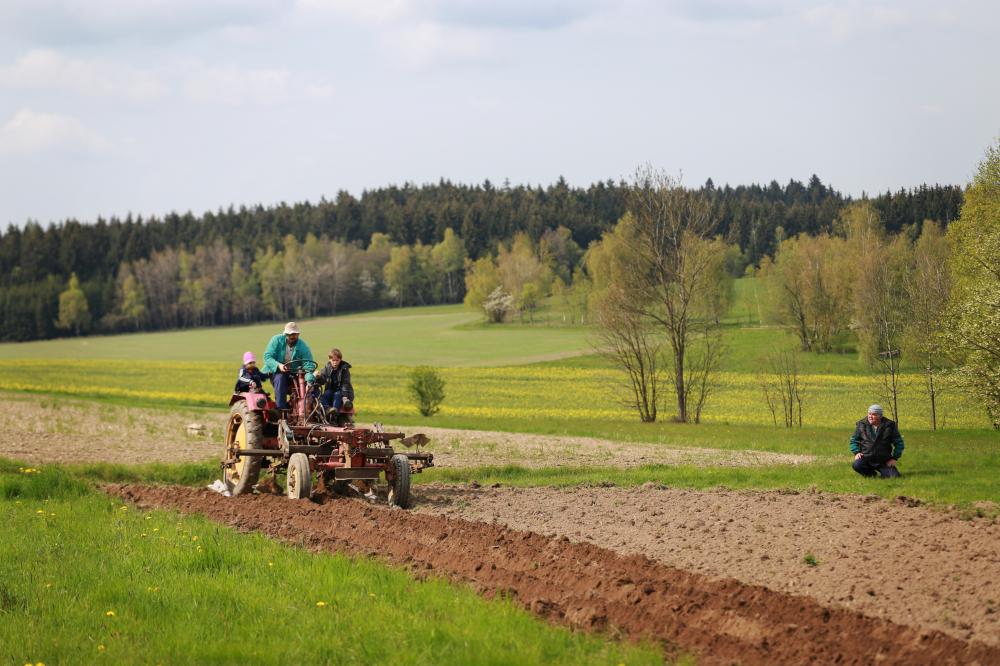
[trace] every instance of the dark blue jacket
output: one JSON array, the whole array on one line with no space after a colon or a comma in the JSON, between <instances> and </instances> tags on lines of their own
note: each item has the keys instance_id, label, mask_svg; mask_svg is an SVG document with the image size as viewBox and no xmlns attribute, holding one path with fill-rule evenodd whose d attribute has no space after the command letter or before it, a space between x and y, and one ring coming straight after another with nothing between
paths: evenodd
<instances>
[{"instance_id":1,"label":"dark blue jacket","mask_svg":"<svg viewBox=\"0 0 1000 666\"><path fill-rule=\"evenodd\" d=\"M233 393L249 392L254 384L256 385L256 390L262 390L266 377L256 368L249 372L245 366L241 366Z\"/></svg>"}]
</instances>

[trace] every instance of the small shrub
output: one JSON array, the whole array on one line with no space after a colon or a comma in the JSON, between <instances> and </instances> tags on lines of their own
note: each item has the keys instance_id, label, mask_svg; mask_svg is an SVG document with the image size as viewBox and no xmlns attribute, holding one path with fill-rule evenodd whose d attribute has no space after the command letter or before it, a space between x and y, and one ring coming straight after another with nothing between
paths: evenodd
<instances>
[{"instance_id":1,"label":"small shrub","mask_svg":"<svg viewBox=\"0 0 1000 666\"><path fill-rule=\"evenodd\" d=\"M506 293L499 285L487 298L483 304L483 308L488 320L493 323L501 323L506 319L507 315L514 307L514 299L512 295Z\"/></svg>"},{"instance_id":2,"label":"small shrub","mask_svg":"<svg viewBox=\"0 0 1000 666\"><path fill-rule=\"evenodd\" d=\"M410 377L409 391L420 413L424 416L431 416L439 411L445 397L444 390L445 383L436 370L429 366L418 366L412 370Z\"/></svg>"},{"instance_id":3,"label":"small shrub","mask_svg":"<svg viewBox=\"0 0 1000 666\"><path fill-rule=\"evenodd\" d=\"M818 566L819 562L815 556L811 553L807 553L803 558L803 562L807 565L811 567Z\"/></svg>"}]
</instances>

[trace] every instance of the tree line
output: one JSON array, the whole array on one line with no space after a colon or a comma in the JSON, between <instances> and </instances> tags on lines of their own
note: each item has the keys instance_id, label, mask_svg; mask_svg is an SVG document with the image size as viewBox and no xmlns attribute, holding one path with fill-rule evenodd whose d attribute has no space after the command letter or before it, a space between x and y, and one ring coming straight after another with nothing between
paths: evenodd
<instances>
[{"instance_id":1,"label":"tree line","mask_svg":"<svg viewBox=\"0 0 1000 666\"><path fill-rule=\"evenodd\" d=\"M888 411L898 422L900 371L904 359L923 370L933 426L937 428L937 398L943 373L982 405L996 428L1000 428L1000 147L991 146L964 198L958 221L928 219L891 228L880 206L870 199L847 203L818 233L778 234L773 256L766 256L748 272L767 286L769 315L796 333L801 352L822 353L849 346L881 374ZM655 421L665 387L674 400L674 420L699 423L722 359L721 316L728 310L733 272L726 257L742 251L718 233L721 217L709 191L685 190L667 174L643 167L635 173L625 215L583 257L590 283L589 310L595 318L602 349L627 374L637 412L642 421ZM785 426L802 425L803 395L795 353L772 351L762 364L760 379L765 399L776 421L780 406Z\"/></svg>"},{"instance_id":2,"label":"tree line","mask_svg":"<svg viewBox=\"0 0 1000 666\"><path fill-rule=\"evenodd\" d=\"M364 191L359 198L341 190L332 201L221 209L201 215L171 213L161 218L124 217L85 223L73 219L44 227L34 222L10 227L0 235L0 340L28 340L63 335L234 323L298 312L305 316L381 306L460 301L465 295L464 268L429 255L450 234L462 240L465 255L473 261L496 257L500 245L510 246L519 235L539 249L544 240L549 254L542 260L559 280L551 289L570 285L575 267L553 254L587 247L615 225L626 212L629 183L607 181L576 189L562 179L547 187L454 184L446 181L420 187L409 184ZM718 215L717 233L736 245L740 263L756 265L785 239L801 233L815 234L832 229L840 210L852 202L814 176L806 183L716 187L711 180L694 190L709 201ZM946 224L957 217L963 190L954 186L925 186L881 195L870 200L891 232L932 218ZM291 268L277 269L290 258L306 258L317 287L299 290ZM61 294L70 291L64 315L86 306L87 314L60 319ZM528 288L523 311L530 312L534 286ZM387 275L384 268L395 256L393 267ZM293 285L291 289L276 289L275 284Z\"/></svg>"}]
</instances>

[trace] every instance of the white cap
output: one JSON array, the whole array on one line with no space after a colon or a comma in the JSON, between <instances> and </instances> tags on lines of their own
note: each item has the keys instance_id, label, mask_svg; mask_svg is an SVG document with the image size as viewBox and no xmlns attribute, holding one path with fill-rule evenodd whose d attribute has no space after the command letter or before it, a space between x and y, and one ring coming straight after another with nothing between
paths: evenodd
<instances>
[{"instance_id":1,"label":"white cap","mask_svg":"<svg viewBox=\"0 0 1000 666\"><path fill-rule=\"evenodd\" d=\"M283 333L286 335L293 334L300 334L300 330L296 322L289 322L285 325Z\"/></svg>"}]
</instances>

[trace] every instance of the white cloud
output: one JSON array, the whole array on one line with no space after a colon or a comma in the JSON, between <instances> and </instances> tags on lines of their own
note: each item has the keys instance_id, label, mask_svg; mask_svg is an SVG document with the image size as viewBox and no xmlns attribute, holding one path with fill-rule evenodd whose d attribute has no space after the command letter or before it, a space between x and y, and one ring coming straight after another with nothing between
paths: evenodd
<instances>
[{"instance_id":1,"label":"white cloud","mask_svg":"<svg viewBox=\"0 0 1000 666\"><path fill-rule=\"evenodd\" d=\"M336 89L333 85L327 84L314 83L305 86L303 91L306 98L317 101L324 101L336 98Z\"/></svg>"},{"instance_id":2,"label":"white cloud","mask_svg":"<svg viewBox=\"0 0 1000 666\"><path fill-rule=\"evenodd\" d=\"M235 106L251 104L269 105L283 102L294 96L317 100L333 97L333 87L328 82L311 79L308 74L293 74L285 68L248 68L235 65L211 65L198 60L187 59L151 68L140 68L127 64L103 60L88 60L68 57L52 49L34 49L17 58L12 64L0 67L0 93L4 88L43 89L69 92L90 97L125 99L138 103L160 100L173 91L181 91L188 100L203 103L218 103Z\"/></svg>"},{"instance_id":3,"label":"white cloud","mask_svg":"<svg viewBox=\"0 0 1000 666\"><path fill-rule=\"evenodd\" d=\"M142 102L157 99L166 93L167 87L160 79L151 73L123 64L106 61L69 58L52 49L36 49L23 54L10 66L0 66L0 87L49 88L68 90L92 96L123 97L136 102Z\"/></svg>"},{"instance_id":4,"label":"white cloud","mask_svg":"<svg viewBox=\"0 0 1000 666\"><path fill-rule=\"evenodd\" d=\"M838 4L824 4L808 9L802 13L806 21L826 31L836 40L848 40L860 34L885 31L903 27L916 20L918 9L907 6L905 10L884 4L868 4L849 2Z\"/></svg>"},{"instance_id":5,"label":"white cloud","mask_svg":"<svg viewBox=\"0 0 1000 666\"><path fill-rule=\"evenodd\" d=\"M315 0L296 0L297 7L308 12L329 12L343 14L355 20L367 23L387 23L401 20L411 15L414 9L411 0Z\"/></svg>"},{"instance_id":6,"label":"white cloud","mask_svg":"<svg viewBox=\"0 0 1000 666\"><path fill-rule=\"evenodd\" d=\"M402 27L389 31L383 35L382 42L385 49L394 55L401 64L410 68L419 69L443 62L462 62L479 61L490 58L492 44L490 37L485 32L448 26L433 22L422 22L416 25Z\"/></svg>"},{"instance_id":7,"label":"white cloud","mask_svg":"<svg viewBox=\"0 0 1000 666\"><path fill-rule=\"evenodd\" d=\"M487 2L477 0L297 0L296 8L310 12L336 13L364 23L381 24L404 23L414 27L429 23L434 23L485 29L548 29L561 27L611 4L611 0L506 0L502 2Z\"/></svg>"},{"instance_id":8,"label":"white cloud","mask_svg":"<svg viewBox=\"0 0 1000 666\"><path fill-rule=\"evenodd\" d=\"M190 100L205 103L221 103L234 106L249 104L268 105L281 103L289 98L291 90L290 80L291 76L287 70L278 68L267 68L251 69L232 66L215 66L195 65L184 76L183 90Z\"/></svg>"},{"instance_id":9,"label":"white cloud","mask_svg":"<svg viewBox=\"0 0 1000 666\"><path fill-rule=\"evenodd\" d=\"M28 108L22 108L0 128L0 153L28 154L59 151L72 153L99 154L105 152L110 146L109 142L99 133L87 127L74 117L67 115L34 111Z\"/></svg>"},{"instance_id":10,"label":"white cloud","mask_svg":"<svg viewBox=\"0 0 1000 666\"><path fill-rule=\"evenodd\" d=\"M0 35L7 34L11 41L27 38L49 44L83 43L133 39L170 40L233 26L251 25L271 22L289 7L283 0L4 0L0 5Z\"/></svg>"}]
</instances>

